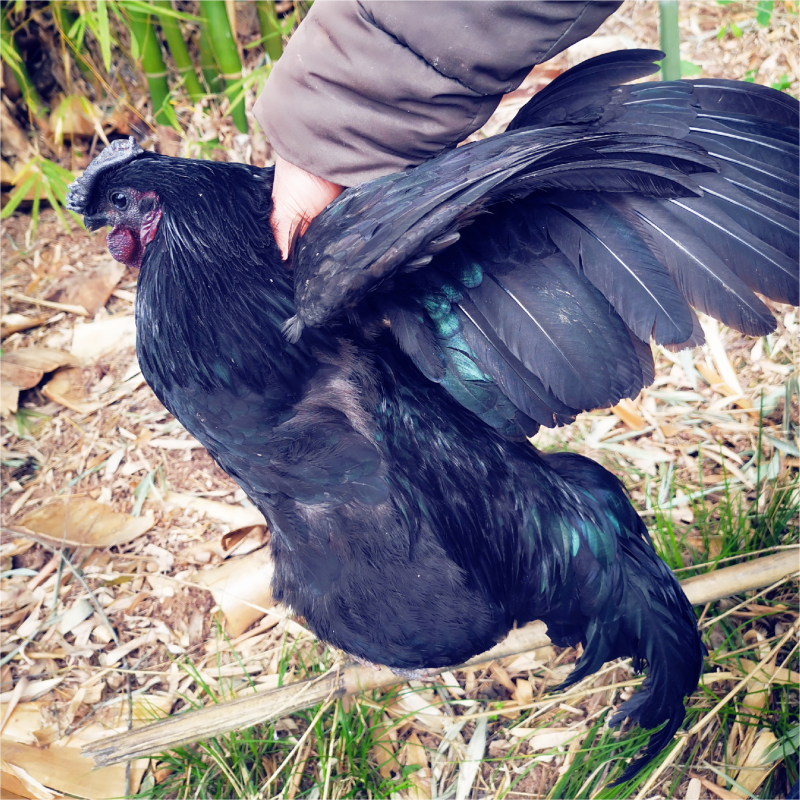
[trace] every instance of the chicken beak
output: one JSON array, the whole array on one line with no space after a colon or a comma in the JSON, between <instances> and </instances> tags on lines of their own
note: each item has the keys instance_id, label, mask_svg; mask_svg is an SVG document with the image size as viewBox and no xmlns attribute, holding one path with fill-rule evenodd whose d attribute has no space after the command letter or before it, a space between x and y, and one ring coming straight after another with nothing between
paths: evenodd
<instances>
[{"instance_id":1,"label":"chicken beak","mask_svg":"<svg viewBox=\"0 0 800 800\"><path fill-rule=\"evenodd\" d=\"M95 215L84 215L84 224L87 230L92 231L98 230L98 229L109 225L110 223L107 217L101 214Z\"/></svg>"}]
</instances>

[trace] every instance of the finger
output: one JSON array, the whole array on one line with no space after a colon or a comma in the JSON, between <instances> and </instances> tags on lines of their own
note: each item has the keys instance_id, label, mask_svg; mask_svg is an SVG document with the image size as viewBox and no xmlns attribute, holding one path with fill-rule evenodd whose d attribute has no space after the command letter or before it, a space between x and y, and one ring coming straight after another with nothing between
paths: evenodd
<instances>
[{"instance_id":1,"label":"finger","mask_svg":"<svg viewBox=\"0 0 800 800\"><path fill-rule=\"evenodd\" d=\"M291 242L296 235L302 235L311 220L342 192L343 187L311 174L276 155L276 160L272 194L273 206L271 221L276 240L283 258L287 258Z\"/></svg>"}]
</instances>

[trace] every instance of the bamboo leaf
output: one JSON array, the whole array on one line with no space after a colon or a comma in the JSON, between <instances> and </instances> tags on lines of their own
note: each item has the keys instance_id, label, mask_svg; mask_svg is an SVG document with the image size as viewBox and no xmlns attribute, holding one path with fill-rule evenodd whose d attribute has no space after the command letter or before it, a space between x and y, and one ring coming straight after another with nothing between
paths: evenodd
<instances>
[{"instance_id":1,"label":"bamboo leaf","mask_svg":"<svg viewBox=\"0 0 800 800\"><path fill-rule=\"evenodd\" d=\"M39 123L44 119L46 112L46 107L34 85L14 38L13 34L5 13L0 13L0 39L3 43L2 58L14 72L30 113ZM11 50L14 54L13 58L10 54Z\"/></svg>"},{"instance_id":2,"label":"bamboo leaf","mask_svg":"<svg viewBox=\"0 0 800 800\"><path fill-rule=\"evenodd\" d=\"M108 73L111 69L111 36L109 27L108 12L107 4L106 0L97 0L98 41L100 45L104 66Z\"/></svg>"},{"instance_id":3,"label":"bamboo leaf","mask_svg":"<svg viewBox=\"0 0 800 800\"><path fill-rule=\"evenodd\" d=\"M34 174L24 183L13 192L5 206L0 213L0 219L5 219L11 215L22 201L27 193L33 186L36 181L41 177L37 174Z\"/></svg>"},{"instance_id":4,"label":"bamboo leaf","mask_svg":"<svg viewBox=\"0 0 800 800\"><path fill-rule=\"evenodd\" d=\"M158 3L155 7L149 3L138 0L125 0L124 4L125 8L142 13L157 16L160 18L166 17L191 22L197 22L200 18L194 15L174 10L168 2L166 7Z\"/></svg>"},{"instance_id":5,"label":"bamboo leaf","mask_svg":"<svg viewBox=\"0 0 800 800\"><path fill-rule=\"evenodd\" d=\"M35 239L39 219L40 201L43 182L40 175L40 180L35 185L34 190L34 194L31 211L31 220L29 232L31 242Z\"/></svg>"},{"instance_id":6,"label":"bamboo leaf","mask_svg":"<svg viewBox=\"0 0 800 800\"><path fill-rule=\"evenodd\" d=\"M75 176L73 173L56 163L48 160L43 160L42 166L42 170L49 178L58 180L65 185L65 191L69 184L75 180Z\"/></svg>"},{"instance_id":7,"label":"bamboo leaf","mask_svg":"<svg viewBox=\"0 0 800 800\"><path fill-rule=\"evenodd\" d=\"M52 187L47 181L42 181L42 187L47 199L65 230L69 232L69 227L60 206L65 202L65 198L57 198ZM57 202L61 199L61 203Z\"/></svg>"}]
</instances>

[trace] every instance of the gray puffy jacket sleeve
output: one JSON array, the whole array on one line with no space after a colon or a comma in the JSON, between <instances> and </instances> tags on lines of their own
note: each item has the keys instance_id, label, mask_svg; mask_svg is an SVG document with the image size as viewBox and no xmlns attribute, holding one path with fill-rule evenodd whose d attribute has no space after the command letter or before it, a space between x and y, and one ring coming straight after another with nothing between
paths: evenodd
<instances>
[{"instance_id":1,"label":"gray puffy jacket sleeve","mask_svg":"<svg viewBox=\"0 0 800 800\"><path fill-rule=\"evenodd\" d=\"M285 159L332 182L350 186L421 163L480 128L496 108L503 94L517 88L531 68L592 33L621 4L615 0L588 2L581 0L540 0L536 2L451 1L411 2L404 0L317 0L291 39L253 110L277 152Z\"/></svg>"}]
</instances>

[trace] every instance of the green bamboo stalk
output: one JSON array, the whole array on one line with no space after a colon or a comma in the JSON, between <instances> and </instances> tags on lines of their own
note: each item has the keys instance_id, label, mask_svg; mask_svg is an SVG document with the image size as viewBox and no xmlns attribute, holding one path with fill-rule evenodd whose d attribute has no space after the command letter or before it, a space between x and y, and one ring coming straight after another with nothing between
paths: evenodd
<instances>
[{"instance_id":1,"label":"green bamboo stalk","mask_svg":"<svg viewBox=\"0 0 800 800\"><path fill-rule=\"evenodd\" d=\"M156 34L155 30L152 25L150 15L129 7L127 10L132 32L138 42L142 66L147 80L156 123L166 125L171 124L165 108L169 97L169 86L167 80L167 70Z\"/></svg>"},{"instance_id":2,"label":"green bamboo stalk","mask_svg":"<svg viewBox=\"0 0 800 800\"><path fill-rule=\"evenodd\" d=\"M242 66L233 36L224 0L204 0L200 4L201 17L208 23L209 36L217 61L221 68L226 86L226 91L230 98L229 86L241 80ZM230 112L237 129L243 133L248 133L248 126L244 106L243 98L237 102L231 104Z\"/></svg>"},{"instance_id":3,"label":"green bamboo stalk","mask_svg":"<svg viewBox=\"0 0 800 800\"><path fill-rule=\"evenodd\" d=\"M193 102L198 102L204 94L196 73L177 19L171 16L161 15L158 20L167 42L168 47L174 59L178 72L182 77L189 96ZM173 9L169 0L155 0L154 4L157 8ZM157 9L154 13L158 14Z\"/></svg>"},{"instance_id":4,"label":"green bamboo stalk","mask_svg":"<svg viewBox=\"0 0 800 800\"><path fill-rule=\"evenodd\" d=\"M678 20L678 0L660 0L659 4L660 12L660 39L661 49L666 54L662 62L662 80L668 81L679 80L681 76L680 40Z\"/></svg>"},{"instance_id":5,"label":"green bamboo stalk","mask_svg":"<svg viewBox=\"0 0 800 800\"><path fill-rule=\"evenodd\" d=\"M209 91L215 94L221 90L222 86L222 78L220 72L209 36L208 31L208 24L206 20L202 18L202 11L201 18L199 36L199 42L201 73Z\"/></svg>"},{"instance_id":6,"label":"green bamboo stalk","mask_svg":"<svg viewBox=\"0 0 800 800\"><path fill-rule=\"evenodd\" d=\"M5 13L0 13L0 35L4 49L3 59L14 73L21 90L30 113L37 122L44 123L48 109L38 92L30 76L19 48L15 40ZM5 12L10 6L6 6L1 10Z\"/></svg>"},{"instance_id":7,"label":"green bamboo stalk","mask_svg":"<svg viewBox=\"0 0 800 800\"><path fill-rule=\"evenodd\" d=\"M256 0L256 5L262 38L265 51L272 62L278 61L283 51L282 31L278 20L274 0Z\"/></svg>"}]
</instances>

